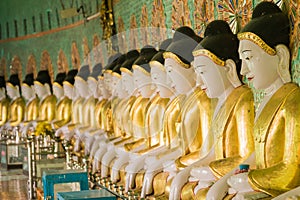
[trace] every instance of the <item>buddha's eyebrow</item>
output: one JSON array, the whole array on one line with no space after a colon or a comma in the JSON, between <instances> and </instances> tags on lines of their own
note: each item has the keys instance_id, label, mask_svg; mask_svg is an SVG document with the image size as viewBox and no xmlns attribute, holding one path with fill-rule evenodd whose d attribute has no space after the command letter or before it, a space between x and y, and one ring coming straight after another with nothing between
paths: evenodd
<instances>
[{"instance_id":1,"label":"buddha's eyebrow","mask_svg":"<svg viewBox=\"0 0 300 200\"><path fill-rule=\"evenodd\" d=\"M202 64L194 66L197 68L200 67L204 67L206 65L200 65Z\"/></svg>"},{"instance_id":2,"label":"buddha's eyebrow","mask_svg":"<svg viewBox=\"0 0 300 200\"><path fill-rule=\"evenodd\" d=\"M252 50L243 50L242 53L244 53Z\"/></svg>"}]
</instances>

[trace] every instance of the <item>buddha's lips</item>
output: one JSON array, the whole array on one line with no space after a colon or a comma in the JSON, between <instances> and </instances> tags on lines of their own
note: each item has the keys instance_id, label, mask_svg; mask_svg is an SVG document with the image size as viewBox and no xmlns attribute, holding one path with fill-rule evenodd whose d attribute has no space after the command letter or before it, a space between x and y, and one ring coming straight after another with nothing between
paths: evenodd
<instances>
[{"instance_id":1,"label":"buddha's lips","mask_svg":"<svg viewBox=\"0 0 300 200\"><path fill-rule=\"evenodd\" d=\"M204 91L206 91L208 89L206 88L200 88Z\"/></svg>"},{"instance_id":2,"label":"buddha's lips","mask_svg":"<svg viewBox=\"0 0 300 200\"><path fill-rule=\"evenodd\" d=\"M255 77L247 77L248 81L250 81Z\"/></svg>"}]
</instances>

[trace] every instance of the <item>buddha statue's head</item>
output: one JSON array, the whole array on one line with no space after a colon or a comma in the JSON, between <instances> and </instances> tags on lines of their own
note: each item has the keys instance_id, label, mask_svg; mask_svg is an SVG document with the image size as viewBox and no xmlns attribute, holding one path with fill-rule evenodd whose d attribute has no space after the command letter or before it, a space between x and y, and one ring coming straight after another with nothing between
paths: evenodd
<instances>
[{"instance_id":1,"label":"buddha statue's head","mask_svg":"<svg viewBox=\"0 0 300 200\"><path fill-rule=\"evenodd\" d=\"M113 89L112 84L112 76L113 68L117 65L118 59L122 54L118 53L115 54L109 57L108 62L103 71L104 82L104 86L109 96L113 95L112 94Z\"/></svg>"},{"instance_id":2,"label":"buddha statue's head","mask_svg":"<svg viewBox=\"0 0 300 200\"><path fill-rule=\"evenodd\" d=\"M241 82L239 78L238 73L240 70L240 60L238 54L238 40L236 36L232 32L229 26L226 21L220 20L216 20L209 23L205 31L203 40L196 47L193 52L194 58L194 68L197 75L197 78L202 80L202 88L210 98L219 98L227 89L240 86Z\"/></svg>"},{"instance_id":3,"label":"buddha statue's head","mask_svg":"<svg viewBox=\"0 0 300 200\"><path fill-rule=\"evenodd\" d=\"M151 76L152 82L156 87L161 97L165 98L170 97L174 94L174 90L171 86L171 82L167 80L167 75L166 70L164 66L164 63L165 59L163 58L163 54L170 44L172 40L173 39L166 39L160 45L158 53L155 54L149 63L151 68Z\"/></svg>"},{"instance_id":4,"label":"buddha statue's head","mask_svg":"<svg viewBox=\"0 0 300 200\"><path fill-rule=\"evenodd\" d=\"M21 95L20 81L18 75L16 74L12 74L9 79L6 83L7 95L12 99L17 98L15 97L20 97Z\"/></svg>"},{"instance_id":5,"label":"buddha statue's head","mask_svg":"<svg viewBox=\"0 0 300 200\"><path fill-rule=\"evenodd\" d=\"M83 65L85 66L82 66L75 77L75 81L74 84L75 90L78 96L83 97L81 98L86 98L90 96L90 95L87 82L88 77L90 73L89 66L87 65Z\"/></svg>"},{"instance_id":6,"label":"buddha statue's head","mask_svg":"<svg viewBox=\"0 0 300 200\"><path fill-rule=\"evenodd\" d=\"M135 88L133 79L132 66L135 61L139 56L139 52L136 50L132 50L128 52L127 51L125 63L123 62L120 69L122 78L122 87L129 95L133 95Z\"/></svg>"},{"instance_id":7,"label":"buddha statue's head","mask_svg":"<svg viewBox=\"0 0 300 200\"><path fill-rule=\"evenodd\" d=\"M64 95L63 82L66 77L66 73L65 72L61 72L57 74L55 79L53 83L53 93L56 97L57 99L61 99Z\"/></svg>"},{"instance_id":8,"label":"buddha statue's head","mask_svg":"<svg viewBox=\"0 0 300 200\"><path fill-rule=\"evenodd\" d=\"M154 55L158 52L157 51L153 46L147 45L141 49L141 51L139 56L134 62L132 67L133 71L134 83L138 93L139 93L144 97L150 97L154 91L150 74L150 67L149 63Z\"/></svg>"},{"instance_id":9,"label":"buddha statue's head","mask_svg":"<svg viewBox=\"0 0 300 200\"><path fill-rule=\"evenodd\" d=\"M63 82L63 88L65 97L66 95L69 99L73 99L75 95L74 93L75 93L74 85L75 79L76 74L77 76L78 71L77 69L73 69L69 71L66 76Z\"/></svg>"},{"instance_id":10,"label":"buddha statue's head","mask_svg":"<svg viewBox=\"0 0 300 200\"><path fill-rule=\"evenodd\" d=\"M6 92L5 77L4 76L0 76L0 99L2 99L6 96Z\"/></svg>"},{"instance_id":11,"label":"buddha statue's head","mask_svg":"<svg viewBox=\"0 0 300 200\"><path fill-rule=\"evenodd\" d=\"M252 18L248 24L244 27L238 35L240 41L239 48L239 54L242 61L242 65L241 74L245 76L255 89L266 89L279 78L280 78L284 84L291 81L289 70L290 56L288 47L289 45L289 38L290 28L288 16L284 14L276 4L269 2L263 2L258 4L253 11Z\"/></svg>"},{"instance_id":12,"label":"buddha statue's head","mask_svg":"<svg viewBox=\"0 0 300 200\"><path fill-rule=\"evenodd\" d=\"M196 47L200 39L195 34L189 27L179 27L175 32L171 43L163 54L164 59L165 57L165 62L164 64L167 71L168 78L172 81L172 86L177 92L181 94L185 94L189 92L195 85L196 77L195 73L192 67L191 68L191 63L193 60L192 50Z\"/></svg>"},{"instance_id":13,"label":"buddha statue's head","mask_svg":"<svg viewBox=\"0 0 300 200\"><path fill-rule=\"evenodd\" d=\"M34 86L35 90L36 93L39 98L42 99L47 96L52 94L52 88L51 79L48 70L43 70L39 71L37 76L34 82Z\"/></svg>"},{"instance_id":14,"label":"buddha statue's head","mask_svg":"<svg viewBox=\"0 0 300 200\"><path fill-rule=\"evenodd\" d=\"M89 91L94 97L94 98L98 98L101 94L97 88L98 82L98 78L97 80L98 76L102 73L102 65L103 64L99 63L97 64L93 67L92 72L89 76L87 80L88 87Z\"/></svg>"},{"instance_id":15,"label":"buddha statue's head","mask_svg":"<svg viewBox=\"0 0 300 200\"><path fill-rule=\"evenodd\" d=\"M34 85L34 77L33 73L29 73L31 74L26 74L25 79L23 80L21 88L22 92L22 96L27 100L29 100L35 96Z\"/></svg>"}]
</instances>

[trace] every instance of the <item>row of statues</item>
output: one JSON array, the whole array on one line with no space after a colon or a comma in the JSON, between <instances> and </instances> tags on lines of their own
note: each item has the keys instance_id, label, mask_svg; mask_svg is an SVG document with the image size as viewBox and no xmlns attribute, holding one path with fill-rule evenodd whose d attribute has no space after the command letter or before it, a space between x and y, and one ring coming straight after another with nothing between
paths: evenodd
<instances>
[{"instance_id":1,"label":"row of statues","mask_svg":"<svg viewBox=\"0 0 300 200\"><path fill-rule=\"evenodd\" d=\"M251 20L237 35L233 34L228 24L220 19L209 23L202 38L196 35L192 29L184 26L176 29L172 39L167 39L162 42L158 50L148 44L139 51L133 49L125 54L116 54L110 57L107 65L102 69L101 64L94 66L91 73L88 66L83 66L78 70L72 70L65 74L58 74L52 86L48 71L40 71L36 79L28 73L21 87L17 76L12 75L6 83L1 78L1 129L20 126L24 134L28 134L28 128L45 121L50 123L57 137L62 137L71 144L73 153L80 158L89 157L91 165L91 174L102 179L109 178L111 182L125 186L125 191L136 190L142 198L157 199L216 199L231 198L236 199L277 197L283 199L297 194L297 188L300 184L299 172L300 138L299 132L300 114L300 89L296 84L291 83L289 42L290 27L288 18L274 3L262 2L255 7ZM264 91L264 96L258 107L255 109L253 94L249 86L255 89ZM10 99L10 103L5 96L5 87ZM27 104L20 95L20 87Z\"/></svg>"}]
</instances>

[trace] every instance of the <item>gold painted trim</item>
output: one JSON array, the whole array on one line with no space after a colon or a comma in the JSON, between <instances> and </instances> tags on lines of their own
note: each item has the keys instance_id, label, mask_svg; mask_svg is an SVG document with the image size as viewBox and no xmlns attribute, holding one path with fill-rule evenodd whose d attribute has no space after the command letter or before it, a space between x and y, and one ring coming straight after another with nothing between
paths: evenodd
<instances>
[{"instance_id":1,"label":"gold painted trim","mask_svg":"<svg viewBox=\"0 0 300 200\"><path fill-rule=\"evenodd\" d=\"M78 79L78 80L86 82L83 78L79 76L75 76L75 80Z\"/></svg>"},{"instance_id":2,"label":"gold painted trim","mask_svg":"<svg viewBox=\"0 0 300 200\"><path fill-rule=\"evenodd\" d=\"M26 83L22 83L22 85L20 85L26 87L31 88L31 86L30 86Z\"/></svg>"},{"instance_id":3,"label":"gold painted trim","mask_svg":"<svg viewBox=\"0 0 300 200\"><path fill-rule=\"evenodd\" d=\"M197 50L193 52L193 55L194 57L199 56L206 56L211 59L214 63L220 66L225 66L225 61L224 61L219 58L214 54L208 50L204 49L199 49L201 50Z\"/></svg>"},{"instance_id":4,"label":"gold painted trim","mask_svg":"<svg viewBox=\"0 0 300 200\"><path fill-rule=\"evenodd\" d=\"M9 82L6 82L6 85L11 87L14 88L16 87L11 83Z\"/></svg>"},{"instance_id":5,"label":"gold painted trim","mask_svg":"<svg viewBox=\"0 0 300 200\"><path fill-rule=\"evenodd\" d=\"M138 70L145 74L146 76L150 76L150 73L148 72L143 68L138 65L134 65L131 67L135 70Z\"/></svg>"},{"instance_id":6,"label":"gold painted trim","mask_svg":"<svg viewBox=\"0 0 300 200\"><path fill-rule=\"evenodd\" d=\"M63 84L70 85L68 86L74 87L71 83L67 81L63 81Z\"/></svg>"},{"instance_id":7,"label":"gold painted trim","mask_svg":"<svg viewBox=\"0 0 300 200\"><path fill-rule=\"evenodd\" d=\"M55 82L54 81L53 86L56 85L58 87L62 88L62 87L59 83Z\"/></svg>"},{"instance_id":8,"label":"gold painted trim","mask_svg":"<svg viewBox=\"0 0 300 200\"><path fill-rule=\"evenodd\" d=\"M88 80L90 80L96 82L98 81L94 78L95 77L90 76L89 75Z\"/></svg>"},{"instance_id":9,"label":"gold painted trim","mask_svg":"<svg viewBox=\"0 0 300 200\"><path fill-rule=\"evenodd\" d=\"M165 67L164 66L164 65L159 62L155 60L154 61L150 61L150 63L149 61L150 67L155 66L159 68L163 71L166 71Z\"/></svg>"},{"instance_id":10,"label":"gold painted trim","mask_svg":"<svg viewBox=\"0 0 300 200\"><path fill-rule=\"evenodd\" d=\"M242 33L239 33L238 35L238 39L241 40L249 40L253 42L259 46L267 53L270 55L274 55L276 54L276 50L271 47L263 41L260 37L255 34L251 32L246 32Z\"/></svg>"},{"instance_id":11,"label":"gold painted trim","mask_svg":"<svg viewBox=\"0 0 300 200\"><path fill-rule=\"evenodd\" d=\"M166 60L166 58L171 58L173 59L179 64L185 68L188 69L191 67L190 65L183 62L181 60L177 55L171 52L165 52L164 51L163 56Z\"/></svg>"},{"instance_id":12,"label":"gold painted trim","mask_svg":"<svg viewBox=\"0 0 300 200\"><path fill-rule=\"evenodd\" d=\"M121 75L115 72L114 73L113 71L112 76L118 77L116 78L121 78Z\"/></svg>"},{"instance_id":13,"label":"gold painted trim","mask_svg":"<svg viewBox=\"0 0 300 200\"><path fill-rule=\"evenodd\" d=\"M35 84L37 84L41 86L45 86L40 82L35 80L34 83Z\"/></svg>"},{"instance_id":14,"label":"gold painted trim","mask_svg":"<svg viewBox=\"0 0 300 200\"><path fill-rule=\"evenodd\" d=\"M105 70L105 69L101 72L106 73L112 74L111 73L114 71L107 69L109 70Z\"/></svg>"},{"instance_id":15,"label":"gold painted trim","mask_svg":"<svg viewBox=\"0 0 300 200\"><path fill-rule=\"evenodd\" d=\"M120 70L122 72L126 73L130 75L132 75L132 73L129 69L121 67Z\"/></svg>"},{"instance_id":16,"label":"gold painted trim","mask_svg":"<svg viewBox=\"0 0 300 200\"><path fill-rule=\"evenodd\" d=\"M99 80L104 80L104 76L101 75L99 76L98 77Z\"/></svg>"}]
</instances>

